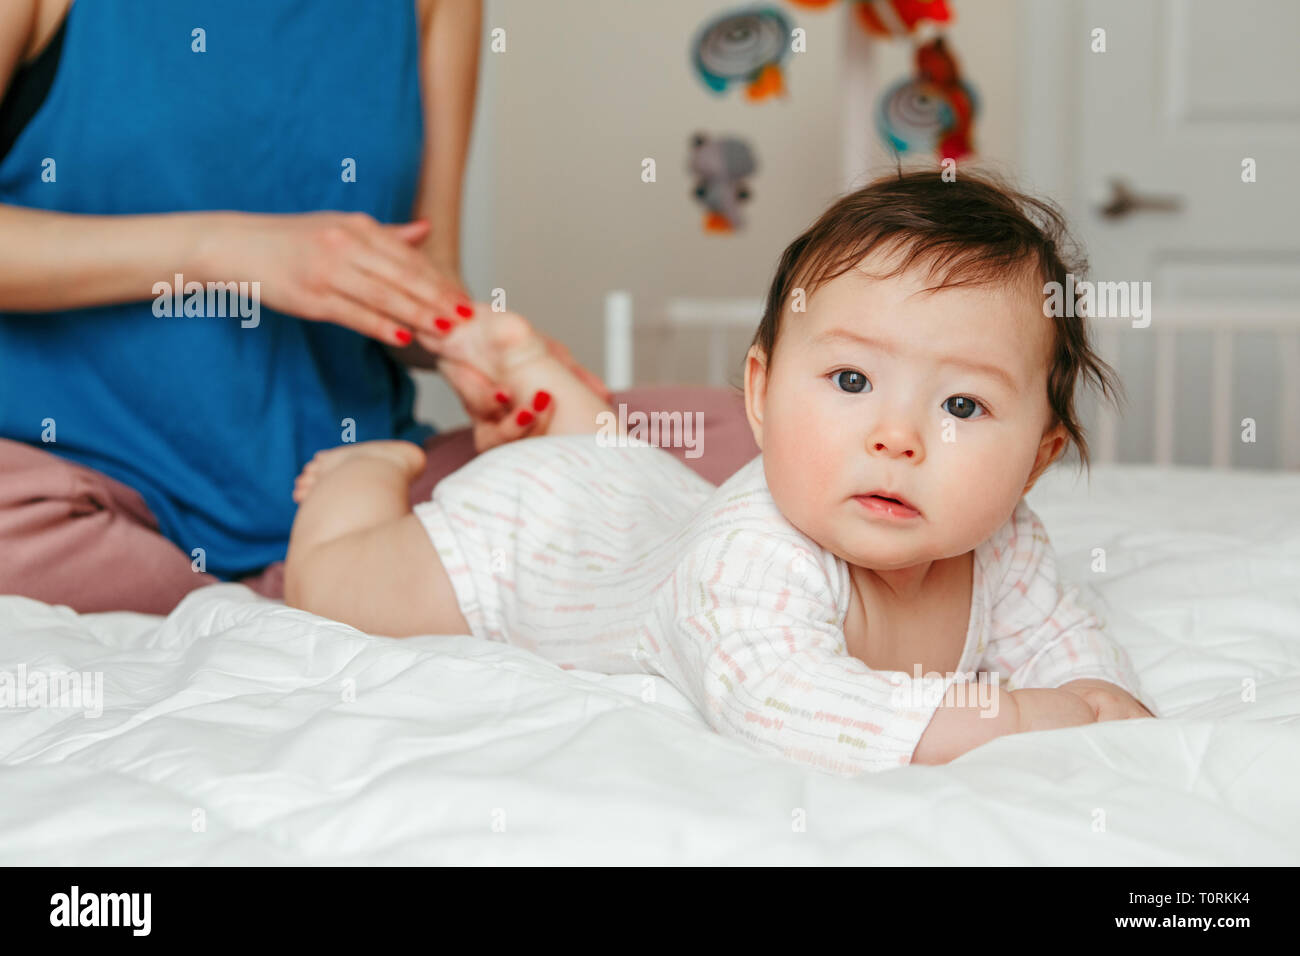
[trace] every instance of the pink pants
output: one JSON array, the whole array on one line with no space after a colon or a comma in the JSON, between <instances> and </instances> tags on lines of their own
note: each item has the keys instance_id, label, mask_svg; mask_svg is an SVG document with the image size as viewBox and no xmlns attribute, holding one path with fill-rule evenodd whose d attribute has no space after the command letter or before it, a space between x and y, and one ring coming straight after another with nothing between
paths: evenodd
<instances>
[{"instance_id":1,"label":"pink pants","mask_svg":"<svg viewBox=\"0 0 1300 956\"><path fill-rule=\"evenodd\" d=\"M0 595L20 595L86 612L126 610L167 615L188 592L220 581L214 575L192 571L190 556L158 532L158 523L137 491L113 478L25 443L0 439ZM708 424L708 453L693 458L680 448L668 449L703 476L717 485L757 453L739 396L715 388L634 389L613 398L635 410L679 409L700 412ZM424 446L429 458L424 472L411 486L411 505L427 500L436 482L474 457L471 432L461 429L432 436ZM278 562L239 582L271 599L283 596L283 562Z\"/></svg>"},{"instance_id":2,"label":"pink pants","mask_svg":"<svg viewBox=\"0 0 1300 956\"><path fill-rule=\"evenodd\" d=\"M159 533L157 521L138 492L115 479L28 444L0 439L0 594L15 594L70 607L79 612L122 610L166 614L190 591L220 581L214 575L192 571L191 557ZM472 454L472 439L466 431L431 437L425 446L430 461L412 489L412 503L428 499L434 483ZM278 599L283 597L283 561L278 561L240 582L265 596ZM450 451L460 452L449 462Z\"/></svg>"}]
</instances>

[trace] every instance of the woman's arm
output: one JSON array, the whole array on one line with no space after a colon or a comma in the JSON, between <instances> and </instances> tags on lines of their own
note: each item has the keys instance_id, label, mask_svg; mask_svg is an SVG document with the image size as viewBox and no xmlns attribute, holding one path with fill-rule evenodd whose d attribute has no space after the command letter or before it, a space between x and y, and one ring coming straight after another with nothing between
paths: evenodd
<instances>
[{"instance_id":1,"label":"woman's arm","mask_svg":"<svg viewBox=\"0 0 1300 956\"><path fill-rule=\"evenodd\" d=\"M425 115L424 159L413 218L429 219L432 229L423 249L439 265L459 279L460 261L460 225L464 172L475 111L482 12L481 0L430 0L421 43L421 78Z\"/></svg>"},{"instance_id":2,"label":"woman's arm","mask_svg":"<svg viewBox=\"0 0 1300 956\"><path fill-rule=\"evenodd\" d=\"M0 204L0 311L45 312L150 299L157 283L181 273L187 282L255 282L255 294L263 305L308 320L333 322L389 344L410 343L418 332L434 332L436 315L452 313L466 297L445 292L442 276L425 253L413 247L426 240L429 223L380 224L366 214L330 212L270 215L223 211L97 216ZM5 96L18 65L55 31L54 4L25 0L0 2L0 97Z\"/></svg>"},{"instance_id":3,"label":"woman's arm","mask_svg":"<svg viewBox=\"0 0 1300 956\"><path fill-rule=\"evenodd\" d=\"M430 236L420 247L455 292L469 299L460 276L460 225L464 172L475 108L481 21L481 0L420 0L420 72L425 131L420 180L412 216L431 223ZM394 357L410 367L438 369L438 354L423 347L418 339L410 345L393 351ZM484 389L475 389L471 401Z\"/></svg>"},{"instance_id":4,"label":"woman's arm","mask_svg":"<svg viewBox=\"0 0 1300 956\"><path fill-rule=\"evenodd\" d=\"M0 204L0 311L45 312L148 299L154 284L180 271L189 279L204 281L197 266L197 251L208 220L203 212L129 216L97 216L68 214Z\"/></svg>"},{"instance_id":5,"label":"woman's arm","mask_svg":"<svg viewBox=\"0 0 1300 956\"><path fill-rule=\"evenodd\" d=\"M148 297L153 282L191 264L201 223L191 215L157 215L115 218L71 215L0 204L0 311L44 311L120 302ZM0 101L2 101L19 66L31 51L33 41L47 42L57 24L41 22L39 0L8 0L0 5Z\"/></svg>"},{"instance_id":6,"label":"woman's arm","mask_svg":"<svg viewBox=\"0 0 1300 956\"><path fill-rule=\"evenodd\" d=\"M202 222L191 214L116 217L79 216L0 204L0 311L45 311L121 302L147 297L154 282L179 268L189 272ZM57 24L39 22L40 4L35 0L8 0L0 5L0 101L4 97L21 62L30 53L33 41L47 42Z\"/></svg>"},{"instance_id":7,"label":"woman's arm","mask_svg":"<svg viewBox=\"0 0 1300 956\"><path fill-rule=\"evenodd\" d=\"M37 0L9 0L0 6L0 101L12 78L29 47L36 27Z\"/></svg>"}]
</instances>

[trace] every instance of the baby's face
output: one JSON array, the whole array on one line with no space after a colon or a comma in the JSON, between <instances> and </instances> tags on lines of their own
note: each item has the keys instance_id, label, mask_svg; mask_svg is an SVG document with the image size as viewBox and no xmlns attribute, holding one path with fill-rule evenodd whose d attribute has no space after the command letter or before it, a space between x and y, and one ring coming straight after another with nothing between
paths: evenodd
<instances>
[{"instance_id":1,"label":"baby's face","mask_svg":"<svg viewBox=\"0 0 1300 956\"><path fill-rule=\"evenodd\" d=\"M1059 425L1044 434L1051 417L1046 388L1052 328L1033 280L951 288L929 293L925 274L914 271L889 279L871 279L860 270L882 273L881 260L869 261L822 286L807 299L806 312L793 313L788 302L773 360L765 365L756 348L747 359L746 398L751 426L763 454L766 479L777 506L796 528L850 564L886 571L964 554L991 536L1010 516L1022 495L1064 447L1065 432ZM904 497L920 514L903 518L884 516L861 497L880 490Z\"/></svg>"}]
</instances>

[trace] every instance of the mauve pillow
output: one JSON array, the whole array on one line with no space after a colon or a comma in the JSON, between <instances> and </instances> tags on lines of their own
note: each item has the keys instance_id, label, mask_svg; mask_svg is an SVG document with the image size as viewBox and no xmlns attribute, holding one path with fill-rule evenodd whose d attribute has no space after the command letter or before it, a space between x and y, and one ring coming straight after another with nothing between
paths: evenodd
<instances>
[{"instance_id":1,"label":"mauve pillow","mask_svg":"<svg viewBox=\"0 0 1300 956\"><path fill-rule=\"evenodd\" d=\"M720 484L759 453L746 418L742 393L732 388L700 386L647 386L614 393L611 403L616 411L621 402L628 412L678 411L687 414L702 413L702 431L694 437L695 449L668 447L664 448L715 486ZM475 455L471 432L467 427L438 434L426 443L428 462L425 472L411 487L412 504L427 500L437 482L469 461ZM698 457L687 457L687 451L699 451Z\"/></svg>"}]
</instances>

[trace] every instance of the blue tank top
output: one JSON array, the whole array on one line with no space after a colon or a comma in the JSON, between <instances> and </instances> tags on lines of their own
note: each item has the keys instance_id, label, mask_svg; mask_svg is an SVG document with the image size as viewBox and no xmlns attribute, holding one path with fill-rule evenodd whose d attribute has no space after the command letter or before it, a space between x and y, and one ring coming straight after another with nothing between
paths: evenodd
<instances>
[{"instance_id":1,"label":"blue tank top","mask_svg":"<svg viewBox=\"0 0 1300 956\"><path fill-rule=\"evenodd\" d=\"M76 0L66 18L62 55L48 95L0 162L0 203L74 213L108 215L227 209L264 213L363 211L386 223L411 219L424 140L419 81L419 33L414 0L188 0ZM290 494L296 473L317 450L342 443L349 421L357 441L393 437L421 443L435 431L413 419L413 381L379 343L336 325L307 321L261 308L260 323L213 316L156 316L152 289L137 303L50 313L0 313L0 437L26 442L107 474L139 491L167 537L188 553L202 547L207 570L224 579L239 577L284 557L295 508ZM355 160L355 182L343 181L346 159ZM194 52L198 28L207 52Z\"/></svg>"}]
</instances>

